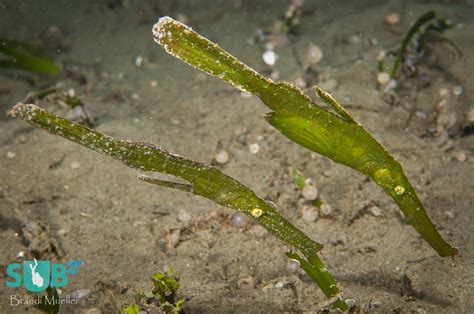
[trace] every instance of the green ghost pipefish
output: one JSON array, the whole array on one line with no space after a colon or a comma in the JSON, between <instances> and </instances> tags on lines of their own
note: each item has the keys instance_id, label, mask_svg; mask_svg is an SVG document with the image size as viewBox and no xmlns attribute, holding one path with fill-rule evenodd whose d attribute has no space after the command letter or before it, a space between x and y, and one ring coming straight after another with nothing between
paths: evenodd
<instances>
[{"instance_id":1,"label":"green ghost pipefish","mask_svg":"<svg viewBox=\"0 0 474 314\"><path fill-rule=\"evenodd\" d=\"M398 205L410 223L440 256L452 256L457 254L457 249L445 241L434 226L404 173L400 164L387 152L385 148L372 137L362 125L355 121L348 111L328 93L317 87L316 91L319 96L334 111L330 111L313 103L311 99L295 86L285 82L275 82L264 77L225 51L216 44L203 37L184 24L167 17L162 17L153 27L154 40L170 54L194 67L228 82L240 90L258 96L272 111L266 115L266 120L283 134L297 143L336 162L350 167L370 177L388 193Z\"/></svg>"},{"instance_id":2,"label":"green ghost pipefish","mask_svg":"<svg viewBox=\"0 0 474 314\"><path fill-rule=\"evenodd\" d=\"M146 176L138 176L140 180L150 183L187 192L207 198L220 205L237 210L254 219L283 242L298 250L303 254L304 258L293 252L285 253L288 257L299 261L302 267L333 303L333 307L345 310L347 306L334 280L317 253L322 249L323 245L314 241L284 218L273 205L255 195L253 191L233 178L224 174L216 168L196 162L168 152L158 146L145 143L120 140L105 135L97 131L55 115L35 105L20 103L13 107L8 115L14 117L19 117L31 124L84 146L92 150L119 160L127 166L143 171L157 172L169 174L187 181L183 183L161 180Z\"/></svg>"}]
</instances>

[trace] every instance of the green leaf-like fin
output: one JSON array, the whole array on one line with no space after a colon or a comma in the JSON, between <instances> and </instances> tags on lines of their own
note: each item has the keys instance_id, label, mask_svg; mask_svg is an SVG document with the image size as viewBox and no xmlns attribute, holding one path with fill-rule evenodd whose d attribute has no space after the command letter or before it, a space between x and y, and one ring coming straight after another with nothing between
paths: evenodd
<instances>
[{"instance_id":1,"label":"green leaf-like fin","mask_svg":"<svg viewBox=\"0 0 474 314\"><path fill-rule=\"evenodd\" d=\"M317 94L333 109L334 113L316 105L310 98L294 85L284 82L275 82L264 77L225 51L216 44L203 37L184 24L167 17L162 17L153 27L154 40L170 54L194 67L226 81L239 89L257 95L272 111L266 115L267 121L287 137L299 144L336 162L353 168L370 177L394 199L410 223L440 256L454 256L458 250L444 240L434 226L411 185L405 176L401 166L362 126L353 119L346 109L329 94L317 87ZM431 18L429 14L425 19Z\"/></svg>"}]
</instances>

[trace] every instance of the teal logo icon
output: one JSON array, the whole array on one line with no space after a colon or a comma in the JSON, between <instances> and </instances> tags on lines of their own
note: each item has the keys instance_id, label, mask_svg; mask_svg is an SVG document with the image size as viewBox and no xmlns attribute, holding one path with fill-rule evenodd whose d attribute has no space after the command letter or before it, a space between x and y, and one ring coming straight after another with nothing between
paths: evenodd
<instances>
[{"instance_id":1,"label":"teal logo icon","mask_svg":"<svg viewBox=\"0 0 474 314\"><path fill-rule=\"evenodd\" d=\"M35 259L34 261L23 261L23 281L24 287L28 290L32 292L39 292L45 290L48 286L50 282L50 261L39 261L39 262Z\"/></svg>"},{"instance_id":2,"label":"teal logo icon","mask_svg":"<svg viewBox=\"0 0 474 314\"><path fill-rule=\"evenodd\" d=\"M45 290L49 287L56 288L64 287L69 281L68 275L77 275L79 265L83 264L82 260L69 260L66 264L56 263L52 263L49 261L39 261L35 259L32 261L25 261L21 264L17 263L8 264L6 272L8 279L6 282L6 286L12 288L18 288L23 282L23 286L30 292L40 292ZM24 274L20 274L22 270Z\"/></svg>"}]
</instances>

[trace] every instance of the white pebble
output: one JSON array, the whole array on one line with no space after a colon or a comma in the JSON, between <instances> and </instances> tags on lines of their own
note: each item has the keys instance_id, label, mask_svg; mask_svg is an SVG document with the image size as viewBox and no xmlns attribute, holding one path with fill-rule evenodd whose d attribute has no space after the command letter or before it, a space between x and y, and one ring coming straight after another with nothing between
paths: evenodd
<instances>
[{"instance_id":1,"label":"white pebble","mask_svg":"<svg viewBox=\"0 0 474 314\"><path fill-rule=\"evenodd\" d=\"M377 81L380 85L384 85L388 83L390 81L390 77L388 73L386 72L379 72L377 76Z\"/></svg>"},{"instance_id":2,"label":"white pebble","mask_svg":"<svg viewBox=\"0 0 474 314\"><path fill-rule=\"evenodd\" d=\"M386 51L383 50L379 52L377 56L377 60L379 61L384 59L386 55Z\"/></svg>"},{"instance_id":3,"label":"white pebble","mask_svg":"<svg viewBox=\"0 0 474 314\"><path fill-rule=\"evenodd\" d=\"M135 64L138 68L139 67L143 64L143 57L141 56L137 56L135 60Z\"/></svg>"},{"instance_id":4,"label":"white pebble","mask_svg":"<svg viewBox=\"0 0 474 314\"><path fill-rule=\"evenodd\" d=\"M155 80L151 80L150 83L150 87L154 87L153 88L157 86L158 84L159 83Z\"/></svg>"},{"instance_id":5,"label":"white pebble","mask_svg":"<svg viewBox=\"0 0 474 314\"><path fill-rule=\"evenodd\" d=\"M300 267L300 262L297 260L293 259L289 259L287 265L287 266L291 271L295 271L299 269Z\"/></svg>"},{"instance_id":6,"label":"white pebble","mask_svg":"<svg viewBox=\"0 0 474 314\"><path fill-rule=\"evenodd\" d=\"M272 50L268 50L264 52L262 56L263 60L266 64L270 66L274 66L278 58L278 54L277 54Z\"/></svg>"},{"instance_id":7,"label":"white pebble","mask_svg":"<svg viewBox=\"0 0 474 314\"><path fill-rule=\"evenodd\" d=\"M219 152L218 152L215 157L216 162L220 164L224 164L228 162L229 161L229 157L228 153L224 150L223 150Z\"/></svg>"},{"instance_id":8,"label":"white pebble","mask_svg":"<svg viewBox=\"0 0 474 314\"><path fill-rule=\"evenodd\" d=\"M441 88L439 91L440 96L442 97L446 97L450 94L449 93L448 89L445 88Z\"/></svg>"},{"instance_id":9,"label":"white pebble","mask_svg":"<svg viewBox=\"0 0 474 314\"><path fill-rule=\"evenodd\" d=\"M9 151L8 153L7 151L6 157L11 160L12 158L13 160L16 156L16 153Z\"/></svg>"},{"instance_id":10,"label":"white pebble","mask_svg":"<svg viewBox=\"0 0 474 314\"><path fill-rule=\"evenodd\" d=\"M356 306L356 301L353 299L346 299L345 302L347 305L349 309L350 309Z\"/></svg>"},{"instance_id":11,"label":"white pebble","mask_svg":"<svg viewBox=\"0 0 474 314\"><path fill-rule=\"evenodd\" d=\"M376 217L381 216L382 212L380 208L377 206L373 205L369 207L369 211L372 215Z\"/></svg>"},{"instance_id":12,"label":"white pebble","mask_svg":"<svg viewBox=\"0 0 474 314\"><path fill-rule=\"evenodd\" d=\"M462 94L463 90L464 89L460 86L454 86L453 89L453 94L457 96L460 96Z\"/></svg>"},{"instance_id":13,"label":"white pebble","mask_svg":"<svg viewBox=\"0 0 474 314\"><path fill-rule=\"evenodd\" d=\"M328 216L326 215L330 215L332 211L332 209L330 205L326 203L323 203L320 208L322 214Z\"/></svg>"},{"instance_id":14,"label":"white pebble","mask_svg":"<svg viewBox=\"0 0 474 314\"><path fill-rule=\"evenodd\" d=\"M17 254L17 258L23 258L25 254L24 251L19 251Z\"/></svg>"},{"instance_id":15,"label":"white pebble","mask_svg":"<svg viewBox=\"0 0 474 314\"><path fill-rule=\"evenodd\" d=\"M307 51L307 61L309 65L313 65L320 62L323 56L323 53L320 47L316 45L312 44L310 44Z\"/></svg>"},{"instance_id":16,"label":"white pebble","mask_svg":"<svg viewBox=\"0 0 474 314\"><path fill-rule=\"evenodd\" d=\"M463 152L459 153L456 157L456 159L460 162L465 162L467 159L467 157L465 153Z\"/></svg>"},{"instance_id":17,"label":"white pebble","mask_svg":"<svg viewBox=\"0 0 474 314\"><path fill-rule=\"evenodd\" d=\"M69 95L67 96L74 97L75 97L76 93L75 95L75 90L72 88L70 88L67 93Z\"/></svg>"},{"instance_id":18,"label":"white pebble","mask_svg":"<svg viewBox=\"0 0 474 314\"><path fill-rule=\"evenodd\" d=\"M137 93L133 93L131 96L131 98L135 100L139 100L140 99L140 95Z\"/></svg>"},{"instance_id":19,"label":"white pebble","mask_svg":"<svg viewBox=\"0 0 474 314\"><path fill-rule=\"evenodd\" d=\"M190 214L185 210L180 210L178 214L178 220L182 222L189 222L192 218Z\"/></svg>"},{"instance_id":20,"label":"white pebble","mask_svg":"<svg viewBox=\"0 0 474 314\"><path fill-rule=\"evenodd\" d=\"M85 297L89 296L91 294L91 290L87 289L81 289L79 290L73 291L70 296L72 298L70 299L78 300Z\"/></svg>"},{"instance_id":21,"label":"white pebble","mask_svg":"<svg viewBox=\"0 0 474 314\"><path fill-rule=\"evenodd\" d=\"M306 205L302 207L301 212L302 219L309 222L315 222L318 217L318 212L316 208L312 206L308 205Z\"/></svg>"},{"instance_id":22,"label":"white pebble","mask_svg":"<svg viewBox=\"0 0 474 314\"><path fill-rule=\"evenodd\" d=\"M73 161L70 165L72 169L76 169L80 168L81 164L77 161Z\"/></svg>"},{"instance_id":23,"label":"white pebble","mask_svg":"<svg viewBox=\"0 0 474 314\"><path fill-rule=\"evenodd\" d=\"M319 191L315 186L311 185L305 185L302 191L302 194L305 199L311 201L317 199L319 192Z\"/></svg>"},{"instance_id":24,"label":"white pebble","mask_svg":"<svg viewBox=\"0 0 474 314\"><path fill-rule=\"evenodd\" d=\"M259 144L255 143L254 143L250 145L250 152L253 154L257 154L259 152L260 148Z\"/></svg>"},{"instance_id":25,"label":"white pebble","mask_svg":"<svg viewBox=\"0 0 474 314\"><path fill-rule=\"evenodd\" d=\"M275 284L275 288L280 289L281 289L285 288L286 284L284 282L280 281Z\"/></svg>"}]
</instances>

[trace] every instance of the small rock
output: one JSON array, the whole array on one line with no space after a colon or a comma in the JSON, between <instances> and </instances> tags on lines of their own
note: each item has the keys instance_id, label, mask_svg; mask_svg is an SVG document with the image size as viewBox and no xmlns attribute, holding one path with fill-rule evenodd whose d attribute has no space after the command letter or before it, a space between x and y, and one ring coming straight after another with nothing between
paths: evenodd
<instances>
[{"instance_id":1,"label":"small rock","mask_svg":"<svg viewBox=\"0 0 474 314\"><path fill-rule=\"evenodd\" d=\"M168 251L172 250L174 248L178 245L180 238L180 229L178 228L174 228L176 229L169 229L167 230L166 239L167 247Z\"/></svg>"},{"instance_id":2,"label":"small rock","mask_svg":"<svg viewBox=\"0 0 474 314\"><path fill-rule=\"evenodd\" d=\"M444 213L446 218L453 219L455 216L454 212L451 210L449 211L445 211L445 213Z\"/></svg>"},{"instance_id":3,"label":"small rock","mask_svg":"<svg viewBox=\"0 0 474 314\"><path fill-rule=\"evenodd\" d=\"M293 271L297 271L300 267L300 262L297 260L293 259L289 259L287 263L287 266L289 270Z\"/></svg>"},{"instance_id":4,"label":"small rock","mask_svg":"<svg viewBox=\"0 0 474 314\"><path fill-rule=\"evenodd\" d=\"M6 157L11 160L15 158L16 157L16 153L9 151L8 153L7 151Z\"/></svg>"},{"instance_id":5,"label":"small rock","mask_svg":"<svg viewBox=\"0 0 474 314\"><path fill-rule=\"evenodd\" d=\"M362 40L361 39L360 35L356 34L352 35L348 38L349 43L354 44L360 44Z\"/></svg>"},{"instance_id":6,"label":"small rock","mask_svg":"<svg viewBox=\"0 0 474 314\"><path fill-rule=\"evenodd\" d=\"M68 231L65 229L60 229L57 231L57 235L63 237L61 236L65 236L66 235Z\"/></svg>"},{"instance_id":7,"label":"small rock","mask_svg":"<svg viewBox=\"0 0 474 314\"><path fill-rule=\"evenodd\" d=\"M158 83L156 80L151 80L149 84L150 84L150 87L154 88L155 87L159 84Z\"/></svg>"},{"instance_id":8,"label":"small rock","mask_svg":"<svg viewBox=\"0 0 474 314\"><path fill-rule=\"evenodd\" d=\"M388 73L386 72L379 72L377 76L377 81L380 85L384 85L388 83L390 81L390 77Z\"/></svg>"},{"instance_id":9,"label":"small rock","mask_svg":"<svg viewBox=\"0 0 474 314\"><path fill-rule=\"evenodd\" d=\"M192 218L190 214L185 210L180 210L178 214L178 220L182 222L189 222Z\"/></svg>"},{"instance_id":10,"label":"small rock","mask_svg":"<svg viewBox=\"0 0 474 314\"><path fill-rule=\"evenodd\" d=\"M316 208L310 205L306 205L302 207L301 212L302 219L309 222L313 222L317 220L318 216L318 212Z\"/></svg>"},{"instance_id":11,"label":"small rock","mask_svg":"<svg viewBox=\"0 0 474 314\"><path fill-rule=\"evenodd\" d=\"M143 59L144 60L142 56L137 56L135 60L135 66L140 67L141 67L143 63Z\"/></svg>"},{"instance_id":12,"label":"small rock","mask_svg":"<svg viewBox=\"0 0 474 314\"><path fill-rule=\"evenodd\" d=\"M275 288L280 289L282 289L286 287L286 284L284 282L280 281L275 284Z\"/></svg>"},{"instance_id":13,"label":"small rock","mask_svg":"<svg viewBox=\"0 0 474 314\"><path fill-rule=\"evenodd\" d=\"M78 169L82 166L81 165L78 161L73 161L70 165L71 168L74 169Z\"/></svg>"},{"instance_id":14,"label":"small rock","mask_svg":"<svg viewBox=\"0 0 474 314\"><path fill-rule=\"evenodd\" d=\"M465 162L467 159L467 157L465 153L463 152L459 153L456 157L456 159L460 162Z\"/></svg>"},{"instance_id":15,"label":"small rock","mask_svg":"<svg viewBox=\"0 0 474 314\"><path fill-rule=\"evenodd\" d=\"M239 289L245 290L248 289L253 289L255 286L255 282L253 277L251 276L247 276L249 277L246 277L239 279L237 284L238 284Z\"/></svg>"},{"instance_id":16,"label":"small rock","mask_svg":"<svg viewBox=\"0 0 474 314\"><path fill-rule=\"evenodd\" d=\"M400 17L399 13L394 12L387 15L385 21L389 26L395 26L399 24L400 24Z\"/></svg>"},{"instance_id":17,"label":"small rock","mask_svg":"<svg viewBox=\"0 0 474 314\"><path fill-rule=\"evenodd\" d=\"M376 217L377 217L381 216L382 212L380 208L378 206L374 205L370 206L368 210L369 210L369 213Z\"/></svg>"},{"instance_id":18,"label":"small rock","mask_svg":"<svg viewBox=\"0 0 474 314\"><path fill-rule=\"evenodd\" d=\"M268 50L264 52L262 56L263 60L266 64L270 66L274 66L278 58L278 54L277 54L272 50Z\"/></svg>"},{"instance_id":19,"label":"small rock","mask_svg":"<svg viewBox=\"0 0 474 314\"><path fill-rule=\"evenodd\" d=\"M78 300L86 297L90 295L91 294L91 290L87 289L81 289L79 290L73 291L70 295L71 299L73 299Z\"/></svg>"},{"instance_id":20,"label":"small rock","mask_svg":"<svg viewBox=\"0 0 474 314\"><path fill-rule=\"evenodd\" d=\"M319 192L319 190L313 185L305 185L302 191L302 194L305 199L311 201L317 199Z\"/></svg>"},{"instance_id":21,"label":"small rock","mask_svg":"<svg viewBox=\"0 0 474 314\"><path fill-rule=\"evenodd\" d=\"M27 141L27 137L23 135L22 135L18 137L18 142L22 144L26 143Z\"/></svg>"},{"instance_id":22,"label":"small rock","mask_svg":"<svg viewBox=\"0 0 474 314\"><path fill-rule=\"evenodd\" d=\"M311 43L308 48L307 52L307 56L306 56L308 64L310 65L314 65L320 62L323 56L323 53L320 47Z\"/></svg>"},{"instance_id":23,"label":"small rock","mask_svg":"<svg viewBox=\"0 0 474 314\"><path fill-rule=\"evenodd\" d=\"M224 150L223 150L219 152L215 155L215 158L216 162L220 164L224 164L228 162L229 161L229 157L228 153Z\"/></svg>"},{"instance_id":24,"label":"small rock","mask_svg":"<svg viewBox=\"0 0 474 314\"><path fill-rule=\"evenodd\" d=\"M453 89L453 94L456 96L460 96L462 94L463 90L464 89L460 86L454 86Z\"/></svg>"},{"instance_id":25,"label":"small rock","mask_svg":"<svg viewBox=\"0 0 474 314\"><path fill-rule=\"evenodd\" d=\"M395 89L397 86L397 82L395 80L391 79L390 79L388 83L386 85L383 91L386 92L388 92Z\"/></svg>"},{"instance_id":26,"label":"small rock","mask_svg":"<svg viewBox=\"0 0 474 314\"><path fill-rule=\"evenodd\" d=\"M349 309L350 309L356 306L356 301L353 299L346 299L345 302L347 305Z\"/></svg>"},{"instance_id":27,"label":"small rock","mask_svg":"<svg viewBox=\"0 0 474 314\"><path fill-rule=\"evenodd\" d=\"M446 97L450 94L449 93L448 89L444 88L440 88L439 93L441 97Z\"/></svg>"},{"instance_id":28,"label":"small rock","mask_svg":"<svg viewBox=\"0 0 474 314\"><path fill-rule=\"evenodd\" d=\"M259 144L258 143L254 143L252 144L251 144L249 148L250 148L250 152L253 154L257 154L259 152L260 148Z\"/></svg>"},{"instance_id":29,"label":"small rock","mask_svg":"<svg viewBox=\"0 0 474 314\"><path fill-rule=\"evenodd\" d=\"M386 56L386 52L387 51L384 50L380 51L377 55L377 57L376 57L378 61L379 61L383 60Z\"/></svg>"},{"instance_id":30,"label":"small rock","mask_svg":"<svg viewBox=\"0 0 474 314\"><path fill-rule=\"evenodd\" d=\"M326 216L330 215L332 213L332 209L330 205L326 203L323 203L320 208L321 213Z\"/></svg>"},{"instance_id":31,"label":"small rock","mask_svg":"<svg viewBox=\"0 0 474 314\"><path fill-rule=\"evenodd\" d=\"M25 254L24 251L19 251L17 254L17 258L23 258Z\"/></svg>"},{"instance_id":32,"label":"small rock","mask_svg":"<svg viewBox=\"0 0 474 314\"><path fill-rule=\"evenodd\" d=\"M262 238L266 236L268 233L268 232L263 226L259 225L254 225L251 229L250 227L249 233L254 236L258 238Z\"/></svg>"},{"instance_id":33,"label":"small rock","mask_svg":"<svg viewBox=\"0 0 474 314\"><path fill-rule=\"evenodd\" d=\"M233 214L231 220L232 224L238 228L242 228L246 225L248 224L249 218L245 215L239 212Z\"/></svg>"}]
</instances>

